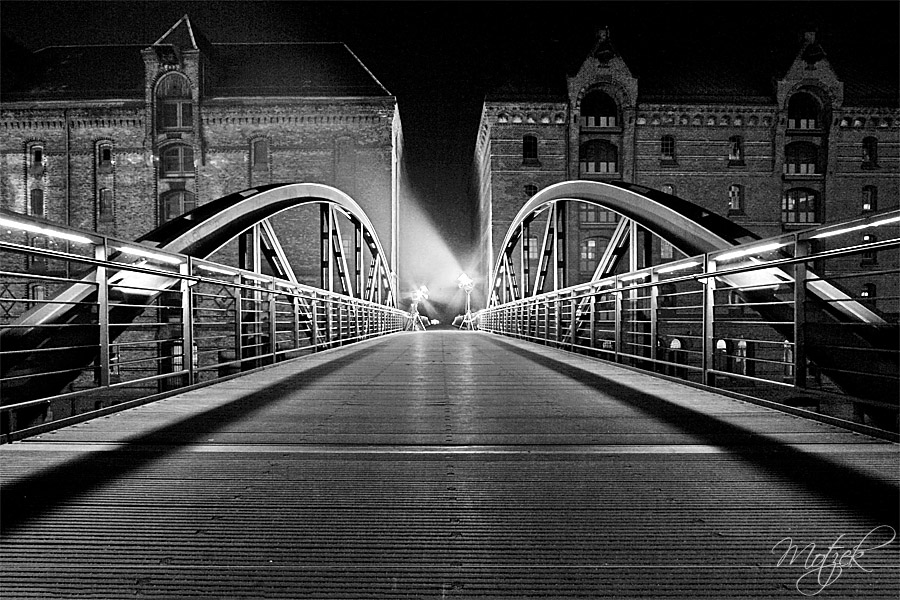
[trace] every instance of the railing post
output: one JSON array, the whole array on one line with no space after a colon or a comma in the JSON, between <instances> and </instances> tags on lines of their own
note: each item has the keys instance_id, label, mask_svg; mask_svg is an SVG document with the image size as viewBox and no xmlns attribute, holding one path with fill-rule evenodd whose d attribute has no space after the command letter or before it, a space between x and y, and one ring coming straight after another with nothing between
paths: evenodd
<instances>
[{"instance_id":1,"label":"railing post","mask_svg":"<svg viewBox=\"0 0 900 600\"><path fill-rule=\"evenodd\" d=\"M571 351L575 351L577 328L577 300L576 295L573 291L570 303L570 347Z\"/></svg>"},{"instance_id":2,"label":"railing post","mask_svg":"<svg viewBox=\"0 0 900 600\"><path fill-rule=\"evenodd\" d=\"M107 387L109 383L109 367L110 363L109 312L108 275L106 264L96 267L96 276L98 311L100 363L99 383L101 387ZM106 262L107 258L107 241L104 237L103 242L94 246L94 256L96 260Z\"/></svg>"},{"instance_id":3,"label":"railing post","mask_svg":"<svg viewBox=\"0 0 900 600\"><path fill-rule=\"evenodd\" d=\"M299 349L300 345L300 321L299 300L292 289L291 299L292 305L292 343L293 349Z\"/></svg>"},{"instance_id":4,"label":"railing post","mask_svg":"<svg viewBox=\"0 0 900 600\"><path fill-rule=\"evenodd\" d=\"M318 347L318 338L319 334L318 329L318 304L315 292L310 301L311 323L311 329L313 345L314 349Z\"/></svg>"},{"instance_id":5,"label":"railing post","mask_svg":"<svg viewBox=\"0 0 900 600\"><path fill-rule=\"evenodd\" d=\"M622 302L623 292L617 288L621 285L617 277L615 283L616 289L613 293L614 301L614 360L616 363L620 362L620 354L622 346Z\"/></svg>"},{"instance_id":6,"label":"railing post","mask_svg":"<svg viewBox=\"0 0 900 600\"><path fill-rule=\"evenodd\" d=\"M269 346L268 351L272 357L272 363L276 362L277 358L277 321L277 290L274 277L270 284L270 291L268 295L269 331L267 332L269 339Z\"/></svg>"},{"instance_id":7,"label":"railing post","mask_svg":"<svg viewBox=\"0 0 900 600\"><path fill-rule=\"evenodd\" d=\"M243 342L242 338L243 322L243 304L244 292L241 286L242 282L242 275L239 273L235 275L234 283L235 303L235 359L239 361L239 365L243 366Z\"/></svg>"},{"instance_id":8,"label":"railing post","mask_svg":"<svg viewBox=\"0 0 900 600\"><path fill-rule=\"evenodd\" d=\"M179 265L182 313L182 367L187 369L188 373L187 378L187 385L193 384L195 380L194 349L193 340L193 313L192 290L193 286L188 278L191 273L190 264L190 257L188 257L188 262Z\"/></svg>"},{"instance_id":9,"label":"railing post","mask_svg":"<svg viewBox=\"0 0 900 600\"><path fill-rule=\"evenodd\" d=\"M798 388L807 388L806 345L805 341L806 301L807 262L795 263L794 276L794 342L793 363L794 376L793 383ZM798 241L795 235L795 257L804 257L809 255L809 246L810 242L806 240Z\"/></svg>"},{"instance_id":10,"label":"railing post","mask_svg":"<svg viewBox=\"0 0 900 600\"><path fill-rule=\"evenodd\" d=\"M650 304L649 308L650 316L650 357L652 361L654 372L658 367L658 363L654 362L658 359L658 345L657 341L658 333L658 322L659 316L658 314L659 276L657 272L653 270L650 275Z\"/></svg>"},{"instance_id":11,"label":"railing post","mask_svg":"<svg viewBox=\"0 0 900 600\"><path fill-rule=\"evenodd\" d=\"M595 290L591 287L589 293L590 293L588 305L590 313L589 316L589 325L590 329L589 340L589 345L591 349L596 349L595 315L596 297Z\"/></svg>"},{"instance_id":12,"label":"railing post","mask_svg":"<svg viewBox=\"0 0 900 600\"><path fill-rule=\"evenodd\" d=\"M704 264L704 272L708 277L700 280L703 287L702 316L703 320L702 333L703 337L702 356L703 369L702 373L703 383L710 386L714 386L716 378L709 372L715 368L714 360L715 354L715 332L714 328L715 306L715 278L710 276L716 269L716 262L709 259L707 254Z\"/></svg>"}]
</instances>

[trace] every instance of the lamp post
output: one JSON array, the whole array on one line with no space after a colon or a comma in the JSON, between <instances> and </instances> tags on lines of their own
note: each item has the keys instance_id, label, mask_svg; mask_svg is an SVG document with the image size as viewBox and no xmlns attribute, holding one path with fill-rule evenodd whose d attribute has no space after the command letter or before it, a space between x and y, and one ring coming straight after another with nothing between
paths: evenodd
<instances>
[{"instance_id":1,"label":"lamp post","mask_svg":"<svg viewBox=\"0 0 900 600\"><path fill-rule=\"evenodd\" d=\"M428 298L428 290L426 286L422 285L411 293L410 321L407 330L411 331L415 331L419 330L424 331L426 328L422 318L418 311L418 306L419 302Z\"/></svg>"},{"instance_id":2,"label":"lamp post","mask_svg":"<svg viewBox=\"0 0 900 600\"><path fill-rule=\"evenodd\" d=\"M474 281L469 276L463 273L458 278L458 287L464 290L466 294L466 311L462 322L460 325L460 329L475 330L474 318L471 312L470 303L470 295L474 287Z\"/></svg>"}]
</instances>

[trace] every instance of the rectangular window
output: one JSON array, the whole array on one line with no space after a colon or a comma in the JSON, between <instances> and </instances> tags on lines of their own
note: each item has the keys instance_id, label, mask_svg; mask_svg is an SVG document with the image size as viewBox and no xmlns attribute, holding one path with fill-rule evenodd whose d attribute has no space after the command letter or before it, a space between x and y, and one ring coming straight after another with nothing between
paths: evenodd
<instances>
[{"instance_id":1,"label":"rectangular window","mask_svg":"<svg viewBox=\"0 0 900 600\"><path fill-rule=\"evenodd\" d=\"M45 210L44 193L42 189L32 189L30 197L30 213L32 216L43 217L45 214Z\"/></svg>"},{"instance_id":2,"label":"rectangular window","mask_svg":"<svg viewBox=\"0 0 900 600\"><path fill-rule=\"evenodd\" d=\"M540 255L540 250L541 250L539 241L537 237L531 236L529 240L528 256L529 260L538 260Z\"/></svg>"},{"instance_id":3,"label":"rectangular window","mask_svg":"<svg viewBox=\"0 0 900 600\"><path fill-rule=\"evenodd\" d=\"M267 140L257 140L253 142L252 149L252 167L255 169L268 169L268 144Z\"/></svg>"},{"instance_id":4,"label":"rectangular window","mask_svg":"<svg viewBox=\"0 0 900 600\"><path fill-rule=\"evenodd\" d=\"M538 160L538 148L537 137L532 135L523 136L523 161L529 162L534 162Z\"/></svg>"},{"instance_id":5,"label":"rectangular window","mask_svg":"<svg viewBox=\"0 0 900 600\"><path fill-rule=\"evenodd\" d=\"M674 247L668 242L664 240L660 240L660 258L666 260L671 260L673 257L673 253Z\"/></svg>"},{"instance_id":6,"label":"rectangular window","mask_svg":"<svg viewBox=\"0 0 900 600\"><path fill-rule=\"evenodd\" d=\"M112 189L104 188L99 190L98 209L98 218L100 222L105 223L114 221L114 207Z\"/></svg>"}]
</instances>

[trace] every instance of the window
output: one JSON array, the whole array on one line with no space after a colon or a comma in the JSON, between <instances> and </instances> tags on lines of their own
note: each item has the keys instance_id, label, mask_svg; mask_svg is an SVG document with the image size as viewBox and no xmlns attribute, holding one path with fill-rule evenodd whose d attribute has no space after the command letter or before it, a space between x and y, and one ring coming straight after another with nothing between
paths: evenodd
<instances>
[{"instance_id":1,"label":"window","mask_svg":"<svg viewBox=\"0 0 900 600\"><path fill-rule=\"evenodd\" d=\"M539 260L540 250L541 250L539 241L536 236L530 236L528 239L528 253L527 258L530 260Z\"/></svg>"},{"instance_id":2,"label":"window","mask_svg":"<svg viewBox=\"0 0 900 600\"><path fill-rule=\"evenodd\" d=\"M538 144L537 137L533 135L525 135L523 138L523 162L528 163L537 163L538 159Z\"/></svg>"},{"instance_id":3,"label":"window","mask_svg":"<svg viewBox=\"0 0 900 600\"><path fill-rule=\"evenodd\" d=\"M865 283L860 293L860 297L863 298L874 299L876 296L876 285L872 283Z\"/></svg>"},{"instance_id":4,"label":"window","mask_svg":"<svg viewBox=\"0 0 900 600\"><path fill-rule=\"evenodd\" d=\"M671 195L675 195L675 189L673 185L669 184L664 184L661 189L662 192Z\"/></svg>"},{"instance_id":5,"label":"window","mask_svg":"<svg viewBox=\"0 0 900 600\"><path fill-rule=\"evenodd\" d=\"M817 174L818 150L814 144L807 142L793 142L786 145L785 156L784 173L791 175L808 175Z\"/></svg>"},{"instance_id":6,"label":"window","mask_svg":"<svg viewBox=\"0 0 900 600\"><path fill-rule=\"evenodd\" d=\"M268 160L269 148L267 139L258 139L253 141L251 147L251 165L254 170L267 170L269 161Z\"/></svg>"},{"instance_id":7,"label":"window","mask_svg":"<svg viewBox=\"0 0 900 600\"><path fill-rule=\"evenodd\" d=\"M580 162L580 168L582 173L618 173L618 155L617 147L613 144L605 140L592 140L582 145L579 150Z\"/></svg>"},{"instance_id":8,"label":"window","mask_svg":"<svg viewBox=\"0 0 900 600\"><path fill-rule=\"evenodd\" d=\"M876 265L878 261L877 258L877 250L867 250L862 253L860 264L863 266ZM873 234L866 234L862 236L862 244L873 244L878 241L876 236Z\"/></svg>"},{"instance_id":9,"label":"window","mask_svg":"<svg viewBox=\"0 0 900 600\"><path fill-rule=\"evenodd\" d=\"M877 167L878 157L878 142L876 138L872 137L865 137L862 143L862 168L867 169L872 169Z\"/></svg>"},{"instance_id":10,"label":"window","mask_svg":"<svg viewBox=\"0 0 900 600\"><path fill-rule=\"evenodd\" d=\"M599 91L595 91L588 94L582 102L580 123L582 127L618 127L618 107L615 101L605 93Z\"/></svg>"},{"instance_id":11,"label":"window","mask_svg":"<svg viewBox=\"0 0 900 600\"><path fill-rule=\"evenodd\" d=\"M673 251L675 247L670 243L665 240L660 240L660 258L664 260L671 260L674 255Z\"/></svg>"},{"instance_id":12,"label":"window","mask_svg":"<svg viewBox=\"0 0 900 600\"><path fill-rule=\"evenodd\" d=\"M528 184L524 186L524 193L526 198L530 198L537 194L538 190L537 186L533 184Z\"/></svg>"},{"instance_id":13,"label":"window","mask_svg":"<svg viewBox=\"0 0 900 600\"><path fill-rule=\"evenodd\" d=\"M44 149L42 145L33 145L29 148L28 155L29 165L31 174L35 177L42 177L45 171L44 156Z\"/></svg>"},{"instance_id":14,"label":"window","mask_svg":"<svg viewBox=\"0 0 900 600\"><path fill-rule=\"evenodd\" d=\"M112 145L107 143L102 143L97 146L97 168L100 173L107 173L112 170L113 160Z\"/></svg>"},{"instance_id":15,"label":"window","mask_svg":"<svg viewBox=\"0 0 900 600\"><path fill-rule=\"evenodd\" d=\"M606 210L594 204L583 203L579 203L579 222L583 224L617 223L618 219L618 214L612 211Z\"/></svg>"},{"instance_id":16,"label":"window","mask_svg":"<svg viewBox=\"0 0 900 600\"><path fill-rule=\"evenodd\" d=\"M802 130L817 129L819 126L821 109L818 101L811 94L800 92L792 96L788 105L788 129L798 129Z\"/></svg>"},{"instance_id":17,"label":"window","mask_svg":"<svg viewBox=\"0 0 900 600\"><path fill-rule=\"evenodd\" d=\"M49 270L49 257L45 255L35 253L29 256L28 263L29 270L33 272L45 272ZM33 248L47 250L48 248L48 240L44 237L35 237L31 239L30 244Z\"/></svg>"},{"instance_id":18,"label":"window","mask_svg":"<svg viewBox=\"0 0 900 600\"><path fill-rule=\"evenodd\" d=\"M161 164L162 165L161 174L166 177L194 175L194 169L193 149L190 146L182 145L170 146L163 150Z\"/></svg>"},{"instance_id":19,"label":"window","mask_svg":"<svg viewBox=\"0 0 900 600\"><path fill-rule=\"evenodd\" d=\"M660 144L660 161L666 163L671 163L675 161L675 140L673 136L668 135L661 137Z\"/></svg>"},{"instance_id":20,"label":"window","mask_svg":"<svg viewBox=\"0 0 900 600\"><path fill-rule=\"evenodd\" d=\"M196 200L193 194L184 190L177 190L166 193L162 196L160 202L160 223L164 223L192 210L196 207Z\"/></svg>"},{"instance_id":21,"label":"window","mask_svg":"<svg viewBox=\"0 0 900 600\"><path fill-rule=\"evenodd\" d=\"M107 188L101 188L98 193L98 220L102 223L108 223L114 221L114 206L112 190Z\"/></svg>"},{"instance_id":22,"label":"window","mask_svg":"<svg viewBox=\"0 0 900 600\"><path fill-rule=\"evenodd\" d=\"M736 184L731 184L728 189L728 214L744 214L744 201L743 186Z\"/></svg>"},{"instance_id":23,"label":"window","mask_svg":"<svg viewBox=\"0 0 900 600\"><path fill-rule=\"evenodd\" d=\"M592 272L596 265L598 244L596 239L587 239L582 241L580 251L580 260L579 267L582 272Z\"/></svg>"},{"instance_id":24,"label":"window","mask_svg":"<svg viewBox=\"0 0 900 600\"><path fill-rule=\"evenodd\" d=\"M729 157L728 155L729 165L742 165L744 161L743 140L738 136L734 136L729 139Z\"/></svg>"},{"instance_id":25,"label":"window","mask_svg":"<svg viewBox=\"0 0 900 600\"><path fill-rule=\"evenodd\" d=\"M797 188L786 191L783 196L782 203L782 222L787 223L818 223L817 206L817 193L813 190L801 188Z\"/></svg>"},{"instance_id":26,"label":"window","mask_svg":"<svg viewBox=\"0 0 900 600\"><path fill-rule=\"evenodd\" d=\"M33 303L31 306L35 306L41 304L46 298L47 294L47 290L46 285L42 284L31 284L29 287L29 296Z\"/></svg>"},{"instance_id":27,"label":"window","mask_svg":"<svg viewBox=\"0 0 900 600\"><path fill-rule=\"evenodd\" d=\"M867 185L862 188L862 196L861 211L864 213L869 212L873 212L877 210L877 190L876 186L871 185Z\"/></svg>"},{"instance_id":28,"label":"window","mask_svg":"<svg viewBox=\"0 0 900 600\"><path fill-rule=\"evenodd\" d=\"M41 189L33 189L31 190L29 207L31 216L41 217L45 216L45 210L44 191Z\"/></svg>"},{"instance_id":29,"label":"window","mask_svg":"<svg viewBox=\"0 0 900 600\"><path fill-rule=\"evenodd\" d=\"M172 73L163 77L157 88L157 110L158 128L163 130L174 129L191 129L193 124L192 104L190 86L187 78L180 74Z\"/></svg>"}]
</instances>

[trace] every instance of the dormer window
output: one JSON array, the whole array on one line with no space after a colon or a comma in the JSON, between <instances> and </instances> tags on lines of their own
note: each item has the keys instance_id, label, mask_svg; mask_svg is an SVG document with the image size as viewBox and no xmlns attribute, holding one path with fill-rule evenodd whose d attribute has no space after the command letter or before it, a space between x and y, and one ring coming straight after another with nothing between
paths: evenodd
<instances>
[{"instance_id":1,"label":"dormer window","mask_svg":"<svg viewBox=\"0 0 900 600\"><path fill-rule=\"evenodd\" d=\"M792 96L788 104L788 129L803 130L808 130L819 129L821 126L821 107L817 99L807 93L800 92Z\"/></svg>"},{"instance_id":2,"label":"dormer window","mask_svg":"<svg viewBox=\"0 0 900 600\"><path fill-rule=\"evenodd\" d=\"M618 111L618 107L615 101L605 93L600 91L595 91L586 95L581 106L581 119L580 123L582 127L597 127L610 128L619 126Z\"/></svg>"},{"instance_id":3,"label":"dormer window","mask_svg":"<svg viewBox=\"0 0 900 600\"><path fill-rule=\"evenodd\" d=\"M189 82L186 77L178 73L170 73L161 80L157 88L157 108L158 130L190 129L193 127L193 109Z\"/></svg>"}]
</instances>

